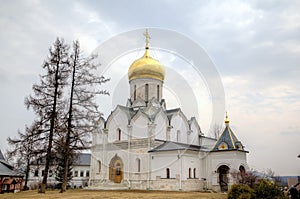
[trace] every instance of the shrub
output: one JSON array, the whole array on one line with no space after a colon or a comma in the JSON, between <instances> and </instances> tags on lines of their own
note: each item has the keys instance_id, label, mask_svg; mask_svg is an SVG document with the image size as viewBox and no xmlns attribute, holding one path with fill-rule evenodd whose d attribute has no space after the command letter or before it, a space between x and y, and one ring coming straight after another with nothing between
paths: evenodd
<instances>
[{"instance_id":1,"label":"shrub","mask_svg":"<svg viewBox=\"0 0 300 199\"><path fill-rule=\"evenodd\" d=\"M272 181L264 179L260 179L255 185L253 189L251 188L247 185L240 184L236 184L231 187L231 189L228 194L228 199L285 199L284 193L280 190L280 188L277 184L272 182Z\"/></svg>"},{"instance_id":2,"label":"shrub","mask_svg":"<svg viewBox=\"0 0 300 199\"><path fill-rule=\"evenodd\" d=\"M232 186L228 194L228 199L250 199L255 198L254 192L253 188L252 190L248 185L238 184L236 184Z\"/></svg>"},{"instance_id":3,"label":"shrub","mask_svg":"<svg viewBox=\"0 0 300 199\"><path fill-rule=\"evenodd\" d=\"M255 184L254 188L254 192L256 196L257 199L285 199L284 193L280 190L279 186L271 181L263 179L261 179Z\"/></svg>"}]
</instances>

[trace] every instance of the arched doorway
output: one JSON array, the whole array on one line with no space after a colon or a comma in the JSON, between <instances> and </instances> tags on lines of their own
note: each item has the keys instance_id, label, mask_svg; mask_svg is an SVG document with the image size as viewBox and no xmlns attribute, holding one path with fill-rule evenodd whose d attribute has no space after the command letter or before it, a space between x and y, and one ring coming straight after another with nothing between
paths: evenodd
<instances>
[{"instance_id":1,"label":"arched doorway","mask_svg":"<svg viewBox=\"0 0 300 199\"><path fill-rule=\"evenodd\" d=\"M219 178L219 182L221 190L221 192L227 192L228 190L228 176L229 170L230 170L228 166L224 165L223 165L218 168Z\"/></svg>"},{"instance_id":2,"label":"arched doorway","mask_svg":"<svg viewBox=\"0 0 300 199\"><path fill-rule=\"evenodd\" d=\"M109 168L109 179L115 183L121 183L121 182L123 179L123 162L119 156L116 155L111 159L110 163Z\"/></svg>"},{"instance_id":3,"label":"arched doorway","mask_svg":"<svg viewBox=\"0 0 300 199\"><path fill-rule=\"evenodd\" d=\"M239 168L239 170L241 174L242 175L243 175L247 172L246 171L243 165L242 164Z\"/></svg>"}]
</instances>

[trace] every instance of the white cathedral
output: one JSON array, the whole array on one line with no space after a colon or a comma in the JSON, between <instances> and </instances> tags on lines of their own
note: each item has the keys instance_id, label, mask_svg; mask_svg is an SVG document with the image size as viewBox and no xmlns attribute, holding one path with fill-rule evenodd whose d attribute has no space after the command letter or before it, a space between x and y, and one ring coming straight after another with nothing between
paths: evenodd
<instances>
[{"instance_id":1,"label":"white cathedral","mask_svg":"<svg viewBox=\"0 0 300 199\"><path fill-rule=\"evenodd\" d=\"M93 132L92 140L89 188L94 189L127 189L158 190L201 191L207 189L225 192L232 185L233 179L230 173L236 171L244 172L248 168L246 156L248 152L244 148L231 129L226 114L225 128L218 139L211 138L204 135L195 117L188 119L180 108L168 110L163 96L163 86L165 75L165 69L159 61L150 56L148 44L149 35L146 31L146 45L144 55L132 63L128 71L128 76L130 87L130 95L126 106L118 105L111 113L107 119L101 118L98 123L99 127L97 131Z\"/></svg>"}]
</instances>

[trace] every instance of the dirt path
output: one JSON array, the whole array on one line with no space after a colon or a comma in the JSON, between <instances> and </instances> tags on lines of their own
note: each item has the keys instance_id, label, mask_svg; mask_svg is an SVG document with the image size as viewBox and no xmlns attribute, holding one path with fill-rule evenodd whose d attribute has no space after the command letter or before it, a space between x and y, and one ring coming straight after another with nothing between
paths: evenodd
<instances>
[{"instance_id":1,"label":"dirt path","mask_svg":"<svg viewBox=\"0 0 300 199\"><path fill-rule=\"evenodd\" d=\"M68 190L66 193L60 194L58 190L53 191L47 191L46 194L38 194L37 191L29 191L17 193L6 193L0 195L0 199L61 199L59 198L68 199L118 199L122 198L122 199L126 198L130 199L134 198L135 199L161 199L159 198L168 199L189 199L193 198L206 199L225 199L227 198L225 194L208 193L192 192L174 192L152 191L102 191L80 190Z\"/></svg>"}]
</instances>

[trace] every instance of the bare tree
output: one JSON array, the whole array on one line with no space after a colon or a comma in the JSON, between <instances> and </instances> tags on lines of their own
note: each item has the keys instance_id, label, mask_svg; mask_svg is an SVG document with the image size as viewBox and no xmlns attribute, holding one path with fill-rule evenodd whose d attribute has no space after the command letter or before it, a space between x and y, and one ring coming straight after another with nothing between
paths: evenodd
<instances>
[{"instance_id":1,"label":"bare tree","mask_svg":"<svg viewBox=\"0 0 300 199\"><path fill-rule=\"evenodd\" d=\"M88 140L90 132L94 130L96 121L100 118L101 114L95 101L96 95L103 94L108 94L108 92L100 89L100 85L110 80L98 75L97 77L96 72L98 65L94 64L96 56L84 57L81 52L79 42L75 41L73 44L73 50L71 54L69 63L72 71L70 88L68 116L67 117L67 132L65 136L65 142L63 148L64 158L64 163L65 169L61 188L61 192L65 192L66 190L69 172L70 160L74 159L72 156L76 151L84 149L88 147Z\"/></svg>"},{"instance_id":2,"label":"bare tree","mask_svg":"<svg viewBox=\"0 0 300 199\"><path fill-rule=\"evenodd\" d=\"M221 133L222 133L223 128L224 127L220 124L215 123L212 128L211 134L213 138L218 139Z\"/></svg>"},{"instance_id":3,"label":"bare tree","mask_svg":"<svg viewBox=\"0 0 300 199\"><path fill-rule=\"evenodd\" d=\"M258 179L257 172L253 170L248 171L244 171L238 170L240 171L235 171L231 172L231 175L233 180L235 184L242 184L247 185L252 188L253 188Z\"/></svg>"},{"instance_id":4,"label":"bare tree","mask_svg":"<svg viewBox=\"0 0 300 199\"><path fill-rule=\"evenodd\" d=\"M18 131L18 137L16 138L12 138L8 137L7 139L9 146L10 144L10 149L8 149L6 154L9 160L13 160L16 164L17 168L24 170L24 164L25 166L25 180L24 189L27 190L28 188L27 184L30 170L30 166L33 160L40 156L44 154L45 150L39 145L44 138L40 136L40 130L39 132L40 124L40 123L35 121L30 127L26 126L25 131L25 133L20 133L22 132Z\"/></svg>"},{"instance_id":5,"label":"bare tree","mask_svg":"<svg viewBox=\"0 0 300 199\"><path fill-rule=\"evenodd\" d=\"M69 46L65 44L63 39L57 38L53 45L49 50L49 54L48 58L44 61L43 69L45 69L46 74L40 76L40 84L34 84L33 87L34 95L31 95L25 99L25 103L27 106L27 108L32 108L35 112L38 117L42 118L43 134L48 138L47 143L43 143L47 146L46 157L46 161L42 183L39 192L45 193L46 187L49 168L50 164L53 145L54 134L56 131L60 131L61 125L60 120L62 117L65 104L62 97L64 89L66 85L67 78L69 74L68 54Z\"/></svg>"}]
</instances>

